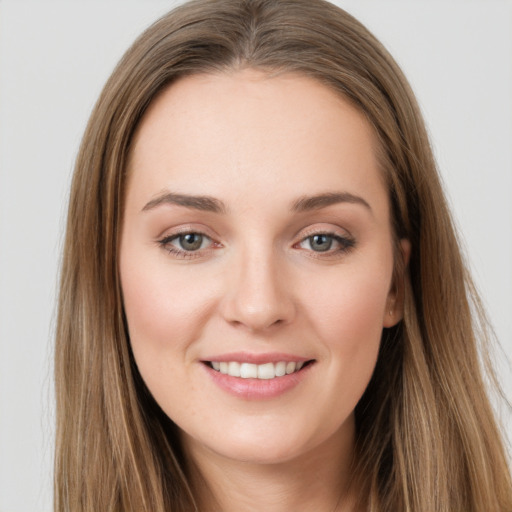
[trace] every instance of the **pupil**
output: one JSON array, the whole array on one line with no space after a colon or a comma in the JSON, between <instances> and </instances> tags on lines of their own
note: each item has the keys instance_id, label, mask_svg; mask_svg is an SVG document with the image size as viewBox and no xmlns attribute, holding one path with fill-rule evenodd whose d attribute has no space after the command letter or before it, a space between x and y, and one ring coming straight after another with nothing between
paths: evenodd
<instances>
[{"instance_id":1,"label":"pupil","mask_svg":"<svg viewBox=\"0 0 512 512\"><path fill-rule=\"evenodd\" d=\"M329 235L314 235L311 239L311 246L313 250L320 252L326 251L330 249L332 245L332 239Z\"/></svg>"},{"instance_id":2,"label":"pupil","mask_svg":"<svg viewBox=\"0 0 512 512\"><path fill-rule=\"evenodd\" d=\"M180 244L184 249L189 250L196 250L201 247L203 238L202 235L194 233L190 233L180 236Z\"/></svg>"}]
</instances>

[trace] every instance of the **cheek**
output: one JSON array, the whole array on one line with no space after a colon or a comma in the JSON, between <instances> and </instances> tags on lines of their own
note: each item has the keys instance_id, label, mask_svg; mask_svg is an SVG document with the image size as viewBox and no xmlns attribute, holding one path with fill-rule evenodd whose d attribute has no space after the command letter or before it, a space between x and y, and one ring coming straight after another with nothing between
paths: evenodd
<instances>
[{"instance_id":1,"label":"cheek","mask_svg":"<svg viewBox=\"0 0 512 512\"><path fill-rule=\"evenodd\" d=\"M170 326L179 333L180 325L175 322L186 313L186 308L182 307L183 303L177 300L177 293L167 288L161 278L143 270L138 270L128 275L124 272L122 284L124 303L131 339L136 343L140 340L159 342L165 343L165 339L168 335Z\"/></svg>"},{"instance_id":2,"label":"cheek","mask_svg":"<svg viewBox=\"0 0 512 512\"><path fill-rule=\"evenodd\" d=\"M166 353L180 353L180 359L185 356L184 350L200 333L212 301L211 295L206 287L198 286L190 272L182 271L178 268L172 271L165 263L165 254L153 259L132 251L121 263L120 270L124 305L132 348L138 364L144 359L162 361Z\"/></svg>"},{"instance_id":3,"label":"cheek","mask_svg":"<svg viewBox=\"0 0 512 512\"><path fill-rule=\"evenodd\" d=\"M372 271L371 267L366 267L366 272L349 272L338 276L337 285L333 285L334 280L330 280L330 286L316 287L316 292L311 294L306 308L309 312L309 320L322 344L324 357L327 363L323 377L331 392L327 392L321 397L317 397L317 409L330 412L324 423L325 427L334 429L348 418L363 394L372 376L378 356L383 326L383 315L385 314L390 281L386 276L392 272Z\"/></svg>"},{"instance_id":4,"label":"cheek","mask_svg":"<svg viewBox=\"0 0 512 512\"><path fill-rule=\"evenodd\" d=\"M315 290L311 293L306 307L322 338L329 341L334 347L339 344L348 345L354 343L363 344L368 340L380 339L389 292L391 271L382 272L366 267L364 271L351 271L328 279L324 287L317 281Z\"/></svg>"},{"instance_id":5,"label":"cheek","mask_svg":"<svg viewBox=\"0 0 512 512\"><path fill-rule=\"evenodd\" d=\"M122 261L121 274L123 297L131 347L139 372L155 399L170 417L174 417L178 412L187 416L195 414L193 408L182 391L187 388L190 394L194 392L195 382L189 379L188 371L194 362L193 343L200 337L211 300L204 288L191 285L190 276L185 272L169 272L169 266L157 261L133 257L133 252L128 260Z\"/></svg>"},{"instance_id":6,"label":"cheek","mask_svg":"<svg viewBox=\"0 0 512 512\"><path fill-rule=\"evenodd\" d=\"M330 380L337 383L333 388L338 389L343 396L340 403L344 403L349 409L355 405L364 391L371 377L377 360L383 328L383 320L386 313L392 269L392 259L365 265L362 272L360 268L340 271L338 275L326 281L323 287L318 281L314 292L310 296L305 308L308 312L310 323L315 326L315 330L326 352L326 358L330 361L329 370Z\"/></svg>"}]
</instances>

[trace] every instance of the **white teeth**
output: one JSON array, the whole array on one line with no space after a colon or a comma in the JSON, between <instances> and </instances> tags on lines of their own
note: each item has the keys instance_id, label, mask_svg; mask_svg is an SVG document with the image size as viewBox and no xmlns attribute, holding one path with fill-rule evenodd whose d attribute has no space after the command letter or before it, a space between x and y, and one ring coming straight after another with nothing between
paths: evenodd
<instances>
[{"instance_id":1,"label":"white teeth","mask_svg":"<svg viewBox=\"0 0 512 512\"><path fill-rule=\"evenodd\" d=\"M240 363L236 362L229 362L228 365L228 372L227 372L230 376L234 376L238 377L241 376L241 367Z\"/></svg>"},{"instance_id":2,"label":"white teeth","mask_svg":"<svg viewBox=\"0 0 512 512\"><path fill-rule=\"evenodd\" d=\"M257 378L258 376L258 369L257 365L248 363L242 363L240 366L240 377L245 378Z\"/></svg>"},{"instance_id":3,"label":"white teeth","mask_svg":"<svg viewBox=\"0 0 512 512\"><path fill-rule=\"evenodd\" d=\"M256 378L264 380L268 380L277 377L281 377L298 371L304 366L304 362L289 362L267 363L259 365L248 363L241 363L234 361L230 361L228 362L211 362L213 369L229 376L245 378Z\"/></svg>"},{"instance_id":4,"label":"white teeth","mask_svg":"<svg viewBox=\"0 0 512 512\"><path fill-rule=\"evenodd\" d=\"M288 362L286 365L286 374L290 374L294 372L296 369L296 363L294 362Z\"/></svg>"},{"instance_id":5,"label":"white teeth","mask_svg":"<svg viewBox=\"0 0 512 512\"><path fill-rule=\"evenodd\" d=\"M286 373L286 363L284 362L278 362L275 366L275 375L278 377L284 376Z\"/></svg>"},{"instance_id":6,"label":"white teeth","mask_svg":"<svg viewBox=\"0 0 512 512\"><path fill-rule=\"evenodd\" d=\"M266 363L268 364L258 365L258 378L261 379L273 379L275 376L275 367L273 363Z\"/></svg>"}]
</instances>

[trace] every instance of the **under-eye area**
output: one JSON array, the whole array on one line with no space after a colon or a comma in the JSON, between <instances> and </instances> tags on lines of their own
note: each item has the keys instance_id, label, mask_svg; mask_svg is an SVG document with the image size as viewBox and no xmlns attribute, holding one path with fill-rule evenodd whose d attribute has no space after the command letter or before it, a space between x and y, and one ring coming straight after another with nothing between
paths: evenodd
<instances>
[{"instance_id":1,"label":"under-eye area","mask_svg":"<svg viewBox=\"0 0 512 512\"><path fill-rule=\"evenodd\" d=\"M233 361L204 361L203 363L212 369L226 375L248 379L250 378L255 379L267 380L286 376L300 371L308 367L313 364L316 360L309 360L300 362L288 361L282 361L275 363L270 362L262 364L257 364Z\"/></svg>"}]
</instances>

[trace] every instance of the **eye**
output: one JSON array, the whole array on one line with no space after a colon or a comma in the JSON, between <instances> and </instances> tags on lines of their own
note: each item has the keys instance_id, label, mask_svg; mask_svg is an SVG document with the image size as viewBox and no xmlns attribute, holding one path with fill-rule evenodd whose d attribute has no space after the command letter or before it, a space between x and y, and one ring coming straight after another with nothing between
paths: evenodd
<instances>
[{"instance_id":1,"label":"eye","mask_svg":"<svg viewBox=\"0 0 512 512\"><path fill-rule=\"evenodd\" d=\"M178 257L184 257L182 258L192 257L196 253L201 254L203 250L211 248L214 244L213 240L209 237L202 233L190 231L168 236L158 241L159 245L161 246L170 253Z\"/></svg>"},{"instance_id":2,"label":"eye","mask_svg":"<svg viewBox=\"0 0 512 512\"><path fill-rule=\"evenodd\" d=\"M186 233L175 237L175 238L169 242L180 249L187 251L196 251L200 249L204 248L204 244L208 242L209 238L199 233Z\"/></svg>"},{"instance_id":3,"label":"eye","mask_svg":"<svg viewBox=\"0 0 512 512\"><path fill-rule=\"evenodd\" d=\"M324 252L330 250L333 244L333 237L329 235L323 234L317 234L307 238L300 244L304 249L304 245L309 245L309 248L317 252Z\"/></svg>"},{"instance_id":4,"label":"eye","mask_svg":"<svg viewBox=\"0 0 512 512\"><path fill-rule=\"evenodd\" d=\"M317 253L331 253L343 252L348 250L355 245L355 241L352 238L344 237L331 233L316 233L318 234L311 235L303 239L298 245L301 249L310 250Z\"/></svg>"}]
</instances>

